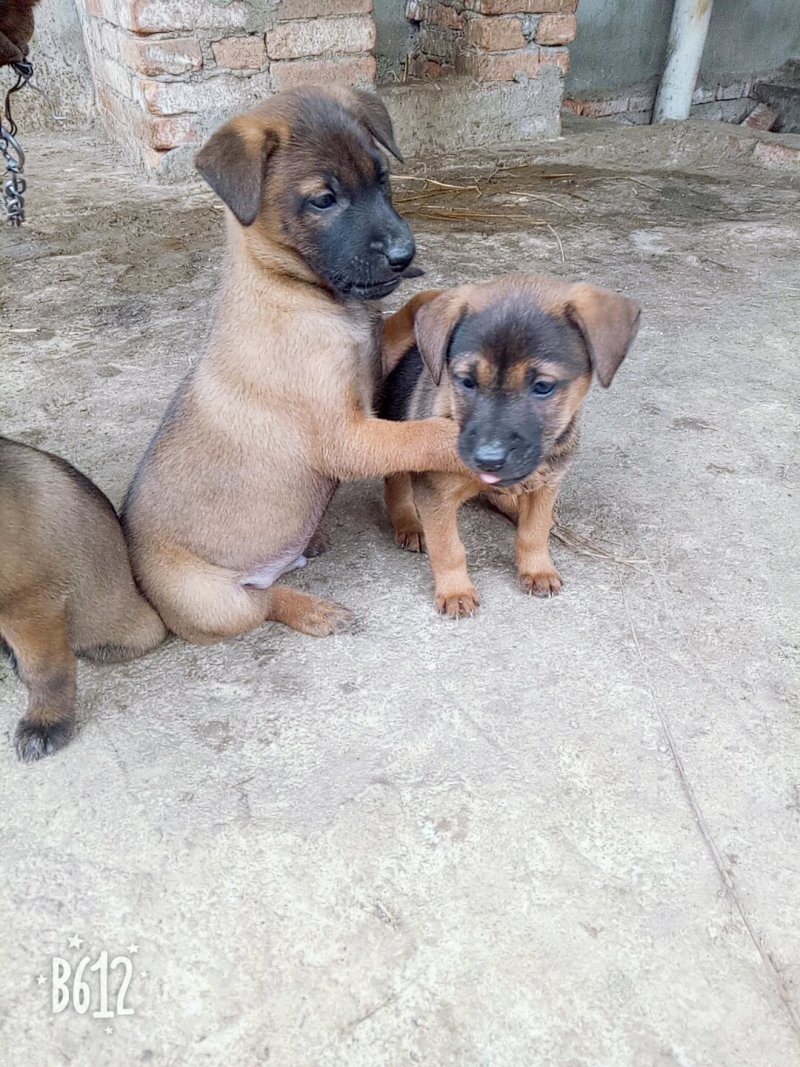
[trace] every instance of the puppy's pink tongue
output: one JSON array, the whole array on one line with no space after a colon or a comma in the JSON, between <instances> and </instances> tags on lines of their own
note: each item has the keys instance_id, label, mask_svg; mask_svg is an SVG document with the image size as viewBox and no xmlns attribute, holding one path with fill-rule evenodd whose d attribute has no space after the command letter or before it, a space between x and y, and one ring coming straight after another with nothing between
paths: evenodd
<instances>
[{"instance_id":1,"label":"puppy's pink tongue","mask_svg":"<svg viewBox=\"0 0 800 1067\"><path fill-rule=\"evenodd\" d=\"M493 484L497 483L501 481L501 477L490 473L482 472L479 473L479 477L484 483L489 484Z\"/></svg>"}]
</instances>

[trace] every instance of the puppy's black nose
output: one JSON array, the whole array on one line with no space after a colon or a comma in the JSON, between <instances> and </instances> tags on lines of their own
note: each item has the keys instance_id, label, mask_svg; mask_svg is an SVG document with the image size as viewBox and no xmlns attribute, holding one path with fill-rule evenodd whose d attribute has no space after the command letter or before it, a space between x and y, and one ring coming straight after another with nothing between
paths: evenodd
<instances>
[{"instance_id":1,"label":"puppy's black nose","mask_svg":"<svg viewBox=\"0 0 800 1067\"><path fill-rule=\"evenodd\" d=\"M488 442L478 446L473 455L473 460L476 467L483 471L490 472L496 471L503 467L508 457L509 449L500 442Z\"/></svg>"},{"instance_id":2,"label":"puppy's black nose","mask_svg":"<svg viewBox=\"0 0 800 1067\"><path fill-rule=\"evenodd\" d=\"M391 267L394 271L399 272L403 271L410 264L414 257L416 250L413 238L396 240L386 247L385 253Z\"/></svg>"}]
</instances>

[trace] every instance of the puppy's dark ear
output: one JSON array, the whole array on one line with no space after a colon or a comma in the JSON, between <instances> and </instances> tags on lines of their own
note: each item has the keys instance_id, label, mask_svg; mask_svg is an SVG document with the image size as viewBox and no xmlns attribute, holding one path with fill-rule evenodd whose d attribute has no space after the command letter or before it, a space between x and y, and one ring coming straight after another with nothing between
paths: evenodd
<instances>
[{"instance_id":1,"label":"puppy's dark ear","mask_svg":"<svg viewBox=\"0 0 800 1067\"><path fill-rule=\"evenodd\" d=\"M403 162L403 158L394 138L394 132L390 116L385 106L379 97L375 94L366 90L350 89L348 94L352 101L346 106L367 129L376 142L393 155L398 161Z\"/></svg>"},{"instance_id":2,"label":"puppy's dark ear","mask_svg":"<svg viewBox=\"0 0 800 1067\"><path fill-rule=\"evenodd\" d=\"M416 314L414 330L418 349L436 385L440 384L453 334L466 311L461 294L446 291L443 295L421 306Z\"/></svg>"},{"instance_id":3,"label":"puppy's dark ear","mask_svg":"<svg viewBox=\"0 0 800 1067\"><path fill-rule=\"evenodd\" d=\"M288 132L281 123L271 123L255 115L243 115L234 119L216 131L196 156L195 163L199 172L244 227L252 225L260 210L269 159Z\"/></svg>"},{"instance_id":4,"label":"puppy's dark ear","mask_svg":"<svg viewBox=\"0 0 800 1067\"><path fill-rule=\"evenodd\" d=\"M638 331L641 309L635 302L605 289L583 284L573 285L564 312L581 334L588 350L590 361L600 383L604 388L608 387L634 340Z\"/></svg>"}]
</instances>

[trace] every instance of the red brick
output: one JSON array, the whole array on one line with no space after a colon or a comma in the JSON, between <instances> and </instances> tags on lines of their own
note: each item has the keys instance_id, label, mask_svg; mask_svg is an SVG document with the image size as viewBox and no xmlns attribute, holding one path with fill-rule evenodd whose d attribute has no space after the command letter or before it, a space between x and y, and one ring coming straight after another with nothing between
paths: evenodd
<instances>
[{"instance_id":1,"label":"red brick","mask_svg":"<svg viewBox=\"0 0 800 1067\"><path fill-rule=\"evenodd\" d=\"M178 75L201 69L203 62L202 53L199 41L193 38L151 39L138 39L120 34L119 40L121 57L129 67L145 75L152 76L163 74Z\"/></svg>"},{"instance_id":2,"label":"red brick","mask_svg":"<svg viewBox=\"0 0 800 1067\"><path fill-rule=\"evenodd\" d=\"M631 112L642 112L652 110L655 102L655 89L636 93L627 98L626 105L624 110Z\"/></svg>"},{"instance_id":3,"label":"red brick","mask_svg":"<svg viewBox=\"0 0 800 1067\"><path fill-rule=\"evenodd\" d=\"M567 48L542 48L539 52L542 69L550 66L558 68L561 74L565 77L569 73L571 60L571 56Z\"/></svg>"},{"instance_id":4,"label":"red brick","mask_svg":"<svg viewBox=\"0 0 800 1067\"><path fill-rule=\"evenodd\" d=\"M580 105L580 110L575 113L594 118L604 117L623 113L628 111L628 97L624 95L615 97L596 98L572 102Z\"/></svg>"},{"instance_id":5,"label":"red brick","mask_svg":"<svg viewBox=\"0 0 800 1067\"><path fill-rule=\"evenodd\" d=\"M692 103L695 105L703 104L713 102L716 98L716 88L703 87L699 87L694 90L692 98Z\"/></svg>"},{"instance_id":6,"label":"red brick","mask_svg":"<svg viewBox=\"0 0 800 1067\"><path fill-rule=\"evenodd\" d=\"M199 144L202 136L192 115L180 115L167 117L146 114L129 102L104 89L98 91L98 101L101 112L109 115L123 127L127 141L132 139L140 146L144 146L159 152L167 151L180 146Z\"/></svg>"},{"instance_id":7,"label":"red brick","mask_svg":"<svg viewBox=\"0 0 800 1067\"><path fill-rule=\"evenodd\" d=\"M227 4L216 3L212 0L101 0L105 9L110 5L115 6L115 18L103 13L109 21L115 21L124 28L143 34L181 31L195 31L199 29L244 29L251 15L251 6L243 0L234 0Z\"/></svg>"},{"instance_id":8,"label":"red brick","mask_svg":"<svg viewBox=\"0 0 800 1067\"><path fill-rule=\"evenodd\" d=\"M567 14L543 14L539 21L536 30L535 38L536 42L545 45L565 45L574 41L577 33L577 19L575 15Z\"/></svg>"},{"instance_id":9,"label":"red brick","mask_svg":"<svg viewBox=\"0 0 800 1067\"><path fill-rule=\"evenodd\" d=\"M422 19L427 24L432 24L450 30L461 30L464 25L464 16L453 7L443 3L431 2L423 10Z\"/></svg>"},{"instance_id":10,"label":"red brick","mask_svg":"<svg viewBox=\"0 0 800 1067\"><path fill-rule=\"evenodd\" d=\"M556 13L574 13L578 5L578 0L462 0L465 9L486 15L523 14Z\"/></svg>"},{"instance_id":11,"label":"red brick","mask_svg":"<svg viewBox=\"0 0 800 1067\"><path fill-rule=\"evenodd\" d=\"M800 147L773 141L758 141L753 150L753 156L756 161L765 165L785 168L800 169Z\"/></svg>"},{"instance_id":12,"label":"red brick","mask_svg":"<svg viewBox=\"0 0 800 1067\"><path fill-rule=\"evenodd\" d=\"M778 113L771 108L764 104L759 104L754 109L741 124L750 128L762 131L770 131L775 124L778 118Z\"/></svg>"},{"instance_id":13,"label":"red brick","mask_svg":"<svg viewBox=\"0 0 800 1067\"><path fill-rule=\"evenodd\" d=\"M276 92L306 84L326 84L334 82L360 86L374 86L376 75L376 62L374 56L365 55L351 58L316 60L304 60L275 62L270 66Z\"/></svg>"},{"instance_id":14,"label":"red brick","mask_svg":"<svg viewBox=\"0 0 800 1067\"><path fill-rule=\"evenodd\" d=\"M324 56L338 53L351 54L369 52L375 47L375 24L372 18L363 15L328 19L322 18L282 23L266 34L267 53L271 59L292 59L310 56Z\"/></svg>"},{"instance_id":15,"label":"red brick","mask_svg":"<svg viewBox=\"0 0 800 1067\"><path fill-rule=\"evenodd\" d=\"M523 31L521 19L515 16L507 17L492 17L474 16L468 19L466 26L466 39L469 44L488 52L501 51L509 51L524 48L527 43Z\"/></svg>"},{"instance_id":16,"label":"red brick","mask_svg":"<svg viewBox=\"0 0 800 1067\"><path fill-rule=\"evenodd\" d=\"M742 81L735 81L728 83L719 85L716 90L715 97L717 101L726 100L739 99L746 95L746 84Z\"/></svg>"},{"instance_id":17,"label":"red brick","mask_svg":"<svg viewBox=\"0 0 800 1067\"><path fill-rule=\"evenodd\" d=\"M215 60L220 67L237 70L260 69L266 62L266 47L264 37L260 35L240 36L226 38L213 43L212 48Z\"/></svg>"},{"instance_id":18,"label":"red brick","mask_svg":"<svg viewBox=\"0 0 800 1067\"><path fill-rule=\"evenodd\" d=\"M458 56L457 71L479 81L492 82L512 81L523 75L532 78L540 77L542 65L538 50L501 54L464 51Z\"/></svg>"},{"instance_id":19,"label":"red brick","mask_svg":"<svg viewBox=\"0 0 800 1067\"><path fill-rule=\"evenodd\" d=\"M272 83L268 73L260 72L245 78L223 73L209 79L194 81L164 81L141 78L137 80L136 97L146 111L156 115L173 116L188 112L198 114L232 113L250 108L271 91Z\"/></svg>"},{"instance_id":20,"label":"red brick","mask_svg":"<svg viewBox=\"0 0 800 1067\"><path fill-rule=\"evenodd\" d=\"M275 14L276 20L281 21L323 17L331 17L354 14L371 14L373 9L373 0L279 0Z\"/></svg>"}]
</instances>

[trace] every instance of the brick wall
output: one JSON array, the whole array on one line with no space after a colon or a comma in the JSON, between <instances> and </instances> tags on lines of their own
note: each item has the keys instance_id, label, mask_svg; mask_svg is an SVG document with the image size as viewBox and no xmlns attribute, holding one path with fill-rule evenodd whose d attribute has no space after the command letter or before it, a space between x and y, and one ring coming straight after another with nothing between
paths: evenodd
<instances>
[{"instance_id":1,"label":"brick wall","mask_svg":"<svg viewBox=\"0 0 800 1067\"><path fill-rule=\"evenodd\" d=\"M169 172L185 173L196 148L216 126L234 114L255 105L275 91L307 82L335 81L371 86L375 78L375 27L370 0L172 0L79 0L100 113L113 135L131 147L149 170L169 177Z\"/></svg>"},{"instance_id":2,"label":"brick wall","mask_svg":"<svg viewBox=\"0 0 800 1067\"><path fill-rule=\"evenodd\" d=\"M484 82L504 82L538 78L555 68L563 78L569 70L569 52L567 47L576 37L578 0L406 0L406 17L416 26L409 66L412 76L436 78L452 74L460 74Z\"/></svg>"},{"instance_id":3,"label":"brick wall","mask_svg":"<svg viewBox=\"0 0 800 1067\"><path fill-rule=\"evenodd\" d=\"M376 77L374 0L76 0L83 11L84 34L92 68L99 112L114 136L133 148L148 170L166 178L183 176L190 170L195 151L217 125L275 92L309 82L373 85ZM558 127L558 109L569 64L568 44L575 38L577 0L405 0L412 29L408 71L412 79L456 75L474 88L474 82L523 87L533 81L540 89L516 104L523 110L543 107L548 111L537 128L553 133ZM520 129L530 127L527 116Z\"/></svg>"}]
</instances>

